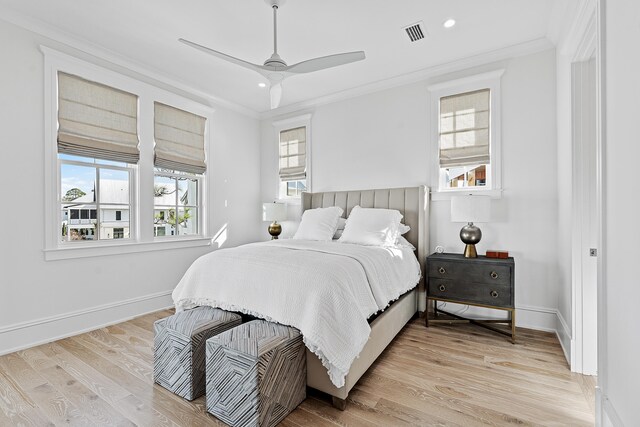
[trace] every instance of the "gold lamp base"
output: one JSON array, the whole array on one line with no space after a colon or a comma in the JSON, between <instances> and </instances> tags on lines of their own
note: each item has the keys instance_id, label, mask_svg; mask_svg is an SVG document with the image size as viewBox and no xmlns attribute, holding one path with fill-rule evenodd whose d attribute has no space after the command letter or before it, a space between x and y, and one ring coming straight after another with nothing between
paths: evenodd
<instances>
[{"instance_id":1,"label":"gold lamp base","mask_svg":"<svg viewBox=\"0 0 640 427\"><path fill-rule=\"evenodd\" d=\"M280 238L278 236L281 234L282 230L282 226L275 221L269 225L268 230L269 234L272 236L272 240Z\"/></svg>"},{"instance_id":2,"label":"gold lamp base","mask_svg":"<svg viewBox=\"0 0 640 427\"><path fill-rule=\"evenodd\" d=\"M465 247L464 253L464 257L469 258L477 258L477 253L476 248L474 244L467 244Z\"/></svg>"}]
</instances>

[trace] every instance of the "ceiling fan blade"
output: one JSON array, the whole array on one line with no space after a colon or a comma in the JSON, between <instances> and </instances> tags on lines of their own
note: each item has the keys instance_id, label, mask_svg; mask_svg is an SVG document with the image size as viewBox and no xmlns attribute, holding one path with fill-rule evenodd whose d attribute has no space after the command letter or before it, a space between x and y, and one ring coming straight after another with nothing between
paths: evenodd
<instances>
[{"instance_id":1,"label":"ceiling fan blade","mask_svg":"<svg viewBox=\"0 0 640 427\"><path fill-rule=\"evenodd\" d=\"M300 62L292 65L286 68L286 71L292 73L307 73L321 70L346 64L358 61L365 59L365 51L354 51L356 52L351 52L331 55L312 59Z\"/></svg>"},{"instance_id":2,"label":"ceiling fan blade","mask_svg":"<svg viewBox=\"0 0 640 427\"><path fill-rule=\"evenodd\" d=\"M271 109L279 108L278 107L279 105L281 100L282 94L282 82L272 82L271 86L270 87L270 103Z\"/></svg>"},{"instance_id":3,"label":"ceiling fan blade","mask_svg":"<svg viewBox=\"0 0 640 427\"><path fill-rule=\"evenodd\" d=\"M202 45L195 43L185 39L179 38L178 41L189 46L219 58L235 64L252 70L264 75L265 71L266 71L263 66L254 64L231 56L218 51L214 50Z\"/></svg>"}]
</instances>

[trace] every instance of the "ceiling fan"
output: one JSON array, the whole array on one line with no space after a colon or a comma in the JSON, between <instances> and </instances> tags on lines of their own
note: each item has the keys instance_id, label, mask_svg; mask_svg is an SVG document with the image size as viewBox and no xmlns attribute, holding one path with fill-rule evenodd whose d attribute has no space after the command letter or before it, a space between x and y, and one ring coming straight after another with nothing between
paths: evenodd
<instances>
[{"instance_id":1,"label":"ceiling fan","mask_svg":"<svg viewBox=\"0 0 640 427\"><path fill-rule=\"evenodd\" d=\"M270 82L270 92L271 108L273 109L279 106L282 95L282 81L286 78L292 75L317 71L365 59L365 55L364 51L357 51L337 54L320 57L300 62L289 66L278 54L277 47L277 11L280 6L284 4L285 0L264 0L273 8L274 36L274 53L261 65L254 64L231 56L185 39L181 38L178 40L187 45L222 59L257 72L266 77Z\"/></svg>"}]
</instances>

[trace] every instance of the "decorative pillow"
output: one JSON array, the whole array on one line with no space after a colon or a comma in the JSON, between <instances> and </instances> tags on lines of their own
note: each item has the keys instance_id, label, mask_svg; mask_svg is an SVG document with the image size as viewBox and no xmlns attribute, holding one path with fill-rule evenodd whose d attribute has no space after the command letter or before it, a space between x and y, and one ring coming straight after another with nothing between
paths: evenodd
<instances>
[{"instance_id":1,"label":"decorative pillow","mask_svg":"<svg viewBox=\"0 0 640 427\"><path fill-rule=\"evenodd\" d=\"M306 210L302 216L300 224L293 238L294 239L324 241L331 241L338 226L339 220L344 210L339 207L329 207L327 208L319 208Z\"/></svg>"},{"instance_id":2,"label":"decorative pillow","mask_svg":"<svg viewBox=\"0 0 640 427\"><path fill-rule=\"evenodd\" d=\"M396 242L398 235L398 231L402 217L399 211L390 209L362 208L356 205L352 210L347 222L343 233L339 240L342 243L351 243L374 246L393 246Z\"/></svg>"}]
</instances>

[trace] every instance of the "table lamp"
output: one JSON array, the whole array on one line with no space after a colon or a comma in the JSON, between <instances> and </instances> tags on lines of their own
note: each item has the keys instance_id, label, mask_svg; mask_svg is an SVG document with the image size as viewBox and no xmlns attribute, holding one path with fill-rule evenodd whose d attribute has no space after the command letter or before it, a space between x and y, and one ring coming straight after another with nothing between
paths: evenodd
<instances>
[{"instance_id":1,"label":"table lamp","mask_svg":"<svg viewBox=\"0 0 640 427\"><path fill-rule=\"evenodd\" d=\"M287 219L287 208L285 203L280 203L274 202L272 203L263 203L263 221L272 221L268 228L268 233L272 236L272 240L274 239L278 239L278 237L281 233L283 227L277 222Z\"/></svg>"},{"instance_id":2,"label":"table lamp","mask_svg":"<svg viewBox=\"0 0 640 427\"><path fill-rule=\"evenodd\" d=\"M473 224L477 222L481 223L490 221L490 196L466 195L464 196L455 196L451 198L451 222L466 222L467 224L460 230L460 238L465 245L464 256L468 258L477 258L477 253L475 246L481 239L482 235L480 228Z\"/></svg>"}]
</instances>

